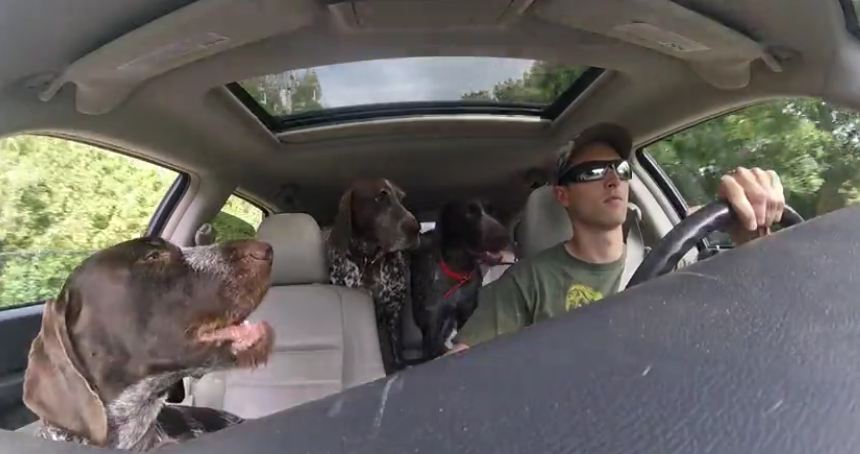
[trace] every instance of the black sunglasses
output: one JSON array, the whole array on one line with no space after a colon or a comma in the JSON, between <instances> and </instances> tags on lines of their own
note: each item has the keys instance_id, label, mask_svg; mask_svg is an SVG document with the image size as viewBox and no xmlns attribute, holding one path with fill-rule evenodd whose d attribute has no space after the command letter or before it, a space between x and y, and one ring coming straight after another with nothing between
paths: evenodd
<instances>
[{"instance_id":1,"label":"black sunglasses","mask_svg":"<svg viewBox=\"0 0 860 454\"><path fill-rule=\"evenodd\" d=\"M620 160L594 161L588 161L571 167L562 174L558 179L558 184L561 185L575 183L581 183L599 181L606 177L610 169L614 171L621 181L628 181L632 176L632 170L628 161Z\"/></svg>"}]
</instances>

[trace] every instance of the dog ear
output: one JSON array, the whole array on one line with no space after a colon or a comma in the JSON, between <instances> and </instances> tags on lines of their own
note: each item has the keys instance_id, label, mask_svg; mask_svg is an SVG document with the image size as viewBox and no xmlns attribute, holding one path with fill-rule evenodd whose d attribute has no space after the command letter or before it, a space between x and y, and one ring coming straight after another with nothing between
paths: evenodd
<instances>
[{"instance_id":1,"label":"dog ear","mask_svg":"<svg viewBox=\"0 0 860 454\"><path fill-rule=\"evenodd\" d=\"M68 332L67 320L75 318L81 307L71 307L73 303L68 292L65 288L57 300L49 300L44 307L40 332L31 344L24 380L23 393L23 400L26 406L45 422L86 438L98 446L104 446L107 438L107 418L105 406L92 386L82 374L82 365L73 348Z\"/></svg>"},{"instance_id":2,"label":"dog ear","mask_svg":"<svg viewBox=\"0 0 860 454\"><path fill-rule=\"evenodd\" d=\"M331 233L331 240L336 249L343 250L348 249L353 232L352 213L352 199L353 191L350 189L344 193L340 200L338 210Z\"/></svg>"}]
</instances>

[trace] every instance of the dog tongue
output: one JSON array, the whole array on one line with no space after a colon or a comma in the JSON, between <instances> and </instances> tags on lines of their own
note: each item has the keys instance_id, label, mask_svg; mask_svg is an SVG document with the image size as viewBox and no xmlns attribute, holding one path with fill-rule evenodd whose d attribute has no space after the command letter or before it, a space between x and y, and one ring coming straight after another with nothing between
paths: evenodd
<instances>
[{"instance_id":1,"label":"dog tongue","mask_svg":"<svg viewBox=\"0 0 860 454\"><path fill-rule=\"evenodd\" d=\"M245 321L238 325L232 325L201 336L200 340L206 342L225 340L232 340L231 348L234 353L242 351L252 346L261 339L266 336L267 331L264 323L252 323Z\"/></svg>"},{"instance_id":2,"label":"dog tongue","mask_svg":"<svg viewBox=\"0 0 860 454\"><path fill-rule=\"evenodd\" d=\"M501 263L503 260L503 254L500 252L493 252L485 251L481 261L488 265L493 265Z\"/></svg>"}]
</instances>

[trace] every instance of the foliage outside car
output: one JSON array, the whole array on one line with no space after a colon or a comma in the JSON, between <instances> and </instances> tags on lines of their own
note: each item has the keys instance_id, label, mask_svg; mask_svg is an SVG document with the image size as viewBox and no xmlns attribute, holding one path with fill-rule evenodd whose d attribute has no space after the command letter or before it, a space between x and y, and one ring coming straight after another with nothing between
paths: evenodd
<instances>
[{"instance_id":1,"label":"foliage outside car","mask_svg":"<svg viewBox=\"0 0 860 454\"><path fill-rule=\"evenodd\" d=\"M34 136L21 136L0 140L0 307L24 304L55 296L70 270L91 252L143 234L150 219L177 174L171 170L67 140ZM737 166L770 168L780 173L789 203L807 219L860 201L860 115L815 100L795 99L757 105L701 124L646 148L671 178L691 206L706 203L714 198L720 175ZM486 91L464 93L461 99L540 103L551 102L579 76L583 69L538 62L520 78L505 81ZM308 73L295 78L296 88L289 105L282 105L285 97L276 91L277 83L260 77L257 85L244 87L258 99L268 100L270 110L284 113L322 108L320 83L314 74ZM261 210L233 196L213 221L220 240L252 237L261 219Z\"/></svg>"},{"instance_id":2,"label":"foliage outside car","mask_svg":"<svg viewBox=\"0 0 860 454\"><path fill-rule=\"evenodd\" d=\"M145 162L76 142L50 137L24 135L0 140L0 307L24 304L54 297L70 271L92 252L119 242L142 235L158 205L177 176L176 172ZM254 228L248 222L259 224L260 212L240 199L233 197L213 222L222 238L254 236Z\"/></svg>"}]
</instances>

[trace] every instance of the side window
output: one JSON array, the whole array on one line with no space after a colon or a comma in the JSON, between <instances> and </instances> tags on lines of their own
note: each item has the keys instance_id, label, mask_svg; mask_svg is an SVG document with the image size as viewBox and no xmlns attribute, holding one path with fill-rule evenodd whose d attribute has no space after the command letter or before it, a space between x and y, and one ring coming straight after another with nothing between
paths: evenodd
<instances>
[{"instance_id":1,"label":"side window","mask_svg":"<svg viewBox=\"0 0 860 454\"><path fill-rule=\"evenodd\" d=\"M92 146L68 140L43 136L23 135L0 140L0 309L36 302L55 297L69 273L81 260L97 250L144 234L152 215L179 174L172 170Z\"/></svg>"},{"instance_id":2,"label":"side window","mask_svg":"<svg viewBox=\"0 0 860 454\"><path fill-rule=\"evenodd\" d=\"M263 219L263 211L258 207L243 199L234 195L229 197L221 211L217 214L212 223L217 233L217 241L224 241L246 239L253 239L256 235L256 231Z\"/></svg>"},{"instance_id":3,"label":"side window","mask_svg":"<svg viewBox=\"0 0 860 454\"><path fill-rule=\"evenodd\" d=\"M789 99L760 104L705 122L646 147L645 152L651 156L672 181L690 207L707 204L715 198L720 176L737 166L758 167L774 170L780 175L788 203L807 219L847 206L860 200L860 114L813 99ZM729 241L726 235L715 238L719 244Z\"/></svg>"}]
</instances>

